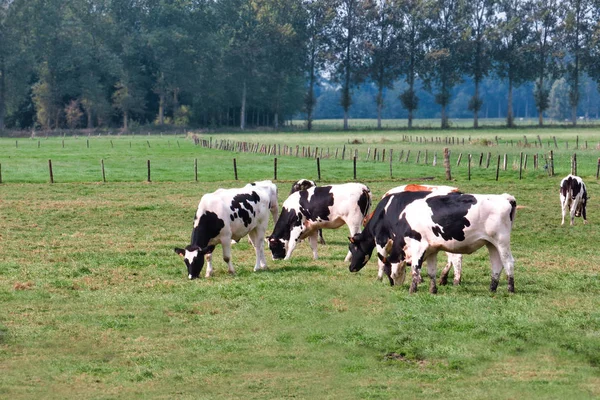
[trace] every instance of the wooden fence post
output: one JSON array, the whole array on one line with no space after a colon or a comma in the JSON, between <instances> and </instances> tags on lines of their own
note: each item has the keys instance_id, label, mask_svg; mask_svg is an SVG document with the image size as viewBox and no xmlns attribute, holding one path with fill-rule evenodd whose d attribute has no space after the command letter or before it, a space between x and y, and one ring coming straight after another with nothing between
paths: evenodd
<instances>
[{"instance_id":1,"label":"wooden fence post","mask_svg":"<svg viewBox=\"0 0 600 400\"><path fill-rule=\"evenodd\" d=\"M472 155L470 154L468 154L468 179L470 182L471 178L471 167Z\"/></svg>"},{"instance_id":2,"label":"wooden fence post","mask_svg":"<svg viewBox=\"0 0 600 400\"><path fill-rule=\"evenodd\" d=\"M496 177L496 181L498 181L499 175L500 163L501 157L499 154L497 160Z\"/></svg>"},{"instance_id":3,"label":"wooden fence post","mask_svg":"<svg viewBox=\"0 0 600 400\"><path fill-rule=\"evenodd\" d=\"M597 165L597 170L596 177L597 181L599 179L600 171L600 158L598 158Z\"/></svg>"},{"instance_id":4,"label":"wooden fence post","mask_svg":"<svg viewBox=\"0 0 600 400\"><path fill-rule=\"evenodd\" d=\"M233 161L234 175L236 181L238 180L238 176L237 167L236 159L234 157Z\"/></svg>"},{"instance_id":5,"label":"wooden fence post","mask_svg":"<svg viewBox=\"0 0 600 400\"><path fill-rule=\"evenodd\" d=\"M277 178L277 157L275 157L274 160L274 179L276 182Z\"/></svg>"},{"instance_id":6,"label":"wooden fence post","mask_svg":"<svg viewBox=\"0 0 600 400\"><path fill-rule=\"evenodd\" d=\"M462 153L459 153L459 156L457 162L457 167L459 167L461 162L462 157Z\"/></svg>"},{"instance_id":7,"label":"wooden fence post","mask_svg":"<svg viewBox=\"0 0 600 400\"><path fill-rule=\"evenodd\" d=\"M355 181L356 179L357 174L356 171L356 156L354 156L353 159L353 175Z\"/></svg>"},{"instance_id":8,"label":"wooden fence post","mask_svg":"<svg viewBox=\"0 0 600 400\"><path fill-rule=\"evenodd\" d=\"M1 162L0 165L0 184L2 184L2 173ZM599 164L600 166L600 163Z\"/></svg>"},{"instance_id":9,"label":"wooden fence post","mask_svg":"<svg viewBox=\"0 0 600 400\"><path fill-rule=\"evenodd\" d=\"M198 161L196 157L194 160L194 172L195 182L198 182Z\"/></svg>"},{"instance_id":10,"label":"wooden fence post","mask_svg":"<svg viewBox=\"0 0 600 400\"><path fill-rule=\"evenodd\" d=\"M104 164L104 160L102 158L101 160L101 169L103 182L106 183L105 170Z\"/></svg>"},{"instance_id":11,"label":"wooden fence post","mask_svg":"<svg viewBox=\"0 0 600 400\"><path fill-rule=\"evenodd\" d=\"M451 180L451 174L450 159L449 150L446 146L446 148L444 148L444 164L446 176L446 180Z\"/></svg>"},{"instance_id":12,"label":"wooden fence post","mask_svg":"<svg viewBox=\"0 0 600 400\"><path fill-rule=\"evenodd\" d=\"M392 169L393 161L393 149L390 149L389 152L389 164L390 174L390 178L393 178L393 173Z\"/></svg>"},{"instance_id":13,"label":"wooden fence post","mask_svg":"<svg viewBox=\"0 0 600 400\"><path fill-rule=\"evenodd\" d=\"M48 161L49 171L50 179L50 183L54 183L53 171L52 166L52 162L50 158Z\"/></svg>"},{"instance_id":14,"label":"wooden fence post","mask_svg":"<svg viewBox=\"0 0 600 400\"><path fill-rule=\"evenodd\" d=\"M550 150L549 161L549 167L548 172L550 176L554 176L554 163L553 150Z\"/></svg>"},{"instance_id":15,"label":"wooden fence post","mask_svg":"<svg viewBox=\"0 0 600 400\"><path fill-rule=\"evenodd\" d=\"M573 175L577 175L577 160L576 153L574 153L571 160L571 174Z\"/></svg>"},{"instance_id":16,"label":"wooden fence post","mask_svg":"<svg viewBox=\"0 0 600 400\"><path fill-rule=\"evenodd\" d=\"M151 164L150 160L147 160L147 182L151 182Z\"/></svg>"},{"instance_id":17,"label":"wooden fence post","mask_svg":"<svg viewBox=\"0 0 600 400\"><path fill-rule=\"evenodd\" d=\"M320 157L317 157L317 167L318 177L318 181L322 180L321 179L321 174L320 161Z\"/></svg>"}]
</instances>

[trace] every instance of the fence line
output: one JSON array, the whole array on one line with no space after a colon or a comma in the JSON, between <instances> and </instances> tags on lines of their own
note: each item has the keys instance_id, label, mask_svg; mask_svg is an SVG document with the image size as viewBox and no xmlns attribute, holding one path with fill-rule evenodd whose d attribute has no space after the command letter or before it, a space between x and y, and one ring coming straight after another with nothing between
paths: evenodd
<instances>
[{"instance_id":1,"label":"fence line","mask_svg":"<svg viewBox=\"0 0 600 400\"><path fill-rule=\"evenodd\" d=\"M325 153L324 147L278 144L265 144L225 139L217 140L194 137L194 145L225 151L254 153L274 156L281 155L292 157L312 158L316 160L318 180L321 180L321 159L338 159L339 151L337 147L333 153L328 146ZM388 148L367 147L365 162L382 162L389 161L389 175L393 180L394 148ZM450 137L435 137L431 138L408 135L403 135L402 141L409 142L456 145L460 145L460 138ZM437 152L433 151L433 157L429 157L430 149L424 149L424 157L421 157L422 150L418 150L414 163L422 166L422 158L425 165L437 166ZM345 151L349 150L352 155L353 165L353 179L357 178L357 163L359 159L359 149L350 147L343 144L341 160L345 160ZM554 149L551 149L547 155L542 152L541 156L545 162L543 166L550 176L554 176ZM537 134L536 139L530 142L525 134L522 141L517 142L518 146L526 147L531 149L542 148L543 144L542 138ZM523 170L527 171L529 154L521 150L518 161L519 179L523 179ZM410 149L400 149L397 153L397 163L410 163ZM488 169L491 161L492 152L487 152L484 166L483 162L484 152L480 152L477 166L481 169ZM536 152L533 156L533 169L537 171L540 167L540 154ZM575 152L571 158L571 173L577 174L577 156ZM474 158L472 154L468 154L468 178L470 181ZM52 160L48 160L50 182L54 184L54 173L52 165ZM449 163L452 150L446 146L444 150L444 164L446 168L446 149ZM500 179L500 162L501 154L499 154L496 169L496 181ZM101 162L102 181L106 183L105 163L103 158ZM147 181L151 182L151 162L147 159ZM198 181L197 159L194 159L194 181ZM502 170L506 172L508 155L504 152ZM277 181L277 157L275 157L273 178ZM237 162L234 157L234 178L238 180ZM456 167L460 167L463 153L459 152ZM581 144L577 135L574 148L578 149ZM514 141L505 141L504 146L514 146ZM552 136L555 149L559 146L555 136ZM86 149L94 145L86 139ZM600 174L600 158L595 178ZM4 182L0 163L0 183ZM19 140L15 140L15 148L19 149ZM41 141L37 139L37 148L42 147ZM63 138L60 145L65 149L65 142ZM585 140L583 148L588 149L588 144ZM147 148L151 147L150 141L146 140ZM115 147L112 139L110 141L111 148ZM354 141L348 144L361 144ZM512 169L516 169L514 161ZM472 142L470 136L467 142ZM547 146L552 146L549 140ZM568 140L565 145L568 150ZM497 135L494 140L498 143ZM448 172L445 176L452 176ZM462 137L463 146L465 141ZM177 146L180 147L178 139Z\"/></svg>"}]
</instances>

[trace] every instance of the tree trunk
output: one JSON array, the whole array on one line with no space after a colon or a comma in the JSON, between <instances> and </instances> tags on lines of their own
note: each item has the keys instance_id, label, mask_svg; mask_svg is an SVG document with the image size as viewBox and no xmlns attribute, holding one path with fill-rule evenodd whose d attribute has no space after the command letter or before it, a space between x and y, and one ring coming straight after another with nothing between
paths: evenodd
<instances>
[{"instance_id":1,"label":"tree trunk","mask_svg":"<svg viewBox=\"0 0 600 400\"><path fill-rule=\"evenodd\" d=\"M93 116L92 112L91 107L90 107L86 109L87 119L87 129L92 129L93 127Z\"/></svg>"},{"instance_id":2,"label":"tree trunk","mask_svg":"<svg viewBox=\"0 0 600 400\"><path fill-rule=\"evenodd\" d=\"M343 129L346 130L350 129L349 128L348 121L349 116L348 111L347 109L344 109Z\"/></svg>"},{"instance_id":3,"label":"tree trunk","mask_svg":"<svg viewBox=\"0 0 600 400\"><path fill-rule=\"evenodd\" d=\"M127 132L128 130L128 112L126 111L124 111L123 116L123 131Z\"/></svg>"},{"instance_id":4,"label":"tree trunk","mask_svg":"<svg viewBox=\"0 0 600 400\"><path fill-rule=\"evenodd\" d=\"M378 90L377 101L377 129L382 129L382 118L383 98L383 84L384 83L380 82Z\"/></svg>"},{"instance_id":5,"label":"tree trunk","mask_svg":"<svg viewBox=\"0 0 600 400\"><path fill-rule=\"evenodd\" d=\"M513 105L513 85L512 80L510 77L508 80L508 89L507 110L507 127L511 128L514 127Z\"/></svg>"},{"instance_id":6,"label":"tree trunk","mask_svg":"<svg viewBox=\"0 0 600 400\"><path fill-rule=\"evenodd\" d=\"M411 129L412 129L413 125L413 110L411 109L409 110L408 111L408 128Z\"/></svg>"},{"instance_id":7,"label":"tree trunk","mask_svg":"<svg viewBox=\"0 0 600 400\"><path fill-rule=\"evenodd\" d=\"M4 60L0 56L0 132L5 129L5 102L6 97L5 93L6 89L5 82L6 82L5 77L5 72Z\"/></svg>"},{"instance_id":8,"label":"tree trunk","mask_svg":"<svg viewBox=\"0 0 600 400\"><path fill-rule=\"evenodd\" d=\"M441 128L444 129L448 129L449 127L447 112L447 106L446 104L442 104L441 107Z\"/></svg>"},{"instance_id":9,"label":"tree trunk","mask_svg":"<svg viewBox=\"0 0 600 400\"><path fill-rule=\"evenodd\" d=\"M476 130L478 127L478 122L479 106L480 105L476 104L474 109L473 110L474 115L473 116L473 126ZM476 102L479 102L479 87L480 83L478 79L476 79L475 82L475 89L474 98Z\"/></svg>"},{"instance_id":10,"label":"tree trunk","mask_svg":"<svg viewBox=\"0 0 600 400\"><path fill-rule=\"evenodd\" d=\"M246 101L247 89L246 82L244 79L243 83L242 92L241 106L240 115L240 130L244 130L246 126L246 121L245 117L246 111Z\"/></svg>"},{"instance_id":11,"label":"tree trunk","mask_svg":"<svg viewBox=\"0 0 600 400\"><path fill-rule=\"evenodd\" d=\"M274 127L276 130L279 129L279 113L276 111L274 114Z\"/></svg>"},{"instance_id":12,"label":"tree trunk","mask_svg":"<svg viewBox=\"0 0 600 400\"><path fill-rule=\"evenodd\" d=\"M159 125L163 125L164 123L164 109L165 99L165 95L162 91L159 96L159 104L158 117L158 121Z\"/></svg>"}]
</instances>

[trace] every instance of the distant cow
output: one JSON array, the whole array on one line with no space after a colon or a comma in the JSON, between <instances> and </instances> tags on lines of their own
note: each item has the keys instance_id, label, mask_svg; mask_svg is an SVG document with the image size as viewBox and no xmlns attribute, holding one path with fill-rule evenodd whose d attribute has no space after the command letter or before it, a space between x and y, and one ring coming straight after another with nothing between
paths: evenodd
<instances>
[{"instance_id":1,"label":"distant cow","mask_svg":"<svg viewBox=\"0 0 600 400\"><path fill-rule=\"evenodd\" d=\"M583 223L587 225L586 212L586 208L588 197L585 183L583 181L579 176L569 175L562 179L560 185L560 199L562 210L562 220L561 225L564 225L566 213L570 206L570 225L574 225L574 218L581 216L583 217Z\"/></svg>"},{"instance_id":2,"label":"distant cow","mask_svg":"<svg viewBox=\"0 0 600 400\"><path fill-rule=\"evenodd\" d=\"M187 267L189 279L195 279L201 274L205 257L207 264L206 277L210 277L213 273L212 262L212 253L216 245L220 243L223 250L223 259L228 265L228 270L232 275L235 271L231 261L231 240L237 241L248 234L251 244L255 247L256 259L254 271L266 267L266 261L264 253L264 240L269 218L270 194L267 190L256 185L248 185L244 188L228 189L219 189L213 193L205 194L201 199L195 216L191 238L191 244L184 249L175 248L175 252L183 257Z\"/></svg>"},{"instance_id":3,"label":"distant cow","mask_svg":"<svg viewBox=\"0 0 600 400\"><path fill-rule=\"evenodd\" d=\"M481 195L454 193L441 195L434 192L400 192L384 198L377 206L373 216L362 233L354 235L350 240L349 250L352 254L350 271L355 272L361 269L371 257L373 249L377 246L378 258L383 261L391 284L400 279L400 269L406 262L410 261L412 269L411 293L416 292L422 263L427 260L427 268L430 279L430 293L437 293L436 278L437 252L442 251L464 254L470 254L485 245L490 255L492 270L490 290L496 291L501 271L505 268L508 279L508 292L514 292L514 260L510 248L510 236L516 211L516 199L509 194L497 195Z\"/></svg>"},{"instance_id":4,"label":"distant cow","mask_svg":"<svg viewBox=\"0 0 600 400\"><path fill-rule=\"evenodd\" d=\"M290 194L303 190L306 190L312 187L316 187L316 183L314 181L306 179L301 179L299 180L293 184L291 189ZM325 241L323 237L322 229L318 229L318 236L319 234L318 240L319 244L326 245Z\"/></svg>"},{"instance_id":5,"label":"distant cow","mask_svg":"<svg viewBox=\"0 0 600 400\"><path fill-rule=\"evenodd\" d=\"M336 229L347 223L351 235L360 232L362 220L369 210L371 203L371 192L367 186L359 183L349 183L337 185L319 186L292 193L283 204L281 214L272 234L268 238L271 251L274 259L289 259L298 242L307 237L313 252L313 257L317 260L317 230L321 228L328 229ZM350 260L350 253L347 254L346 261Z\"/></svg>"}]
</instances>

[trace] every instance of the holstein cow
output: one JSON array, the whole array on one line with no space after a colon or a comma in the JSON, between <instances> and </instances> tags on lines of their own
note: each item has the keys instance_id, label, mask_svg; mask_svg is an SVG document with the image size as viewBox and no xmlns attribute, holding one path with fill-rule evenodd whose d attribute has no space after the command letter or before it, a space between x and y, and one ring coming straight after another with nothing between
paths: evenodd
<instances>
[{"instance_id":1,"label":"holstein cow","mask_svg":"<svg viewBox=\"0 0 600 400\"><path fill-rule=\"evenodd\" d=\"M289 259L298 242L308 237L314 259L317 259L317 230L321 228L328 229L336 229L347 223L351 235L360 232L362 220L369 210L371 203L371 192L367 186L359 183L349 183L344 184L313 187L293 193L283 203L281 214L272 234L268 239L270 248L274 259ZM350 259L350 253L347 254L346 261Z\"/></svg>"},{"instance_id":2,"label":"holstein cow","mask_svg":"<svg viewBox=\"0 0 600 400\"><path fill-rule=\"evenodd\" d=\"M254 271L266 267L266 261L264 253L264 240L269 218L270 194L267 190L256 185L248 185L244 188L228 189L219 189L213 193L205 194L201 199L195 216L191 238L191 244L184 249L174 248L175 252L183 257L187 267L189 280L196 278L201 274L205 257L207 264L206 277L210 277L213 273L212 262L212 253L216 245L220 243L223 250L223 260L228 264L228 271L232 274L236 273L231 262L231 240L237 241L247 235L251 244L255 247L256 259Z\"/></svg>"},{"instance_id":3,"label":"holstein cow","mask_svg":"<svg viewBox=\"0 0 600 400\"><path fill-rule=\"evenodd\" d=\"M427 260L427 268L430 279L430 293L437 293L436 278L437 252L442 251L464 254L469 254L486 245L489 253L492 266L490 290L496 291L501 271L505 268L508 279L508 292L514 292L514 260L510 248L510 236L516 211L516 199L509 194L495 195L485 195L454 193L441 195L435 192L400 192L387 197L379 203L372 218L362 233L354 235L350 240L349 248L352 254L350 271L355 272L361 269L369 259L374 248L377 247L378 257L384 262L391 285L400 278L399 271L403 264L410 261L412 269L412 282L410 288L410 293L416 292L422 264Z\"/></svg>"},{"instance_id":4,"label":"holstein cow","mask_svg":"<svg viewBox=\"0 0 600 400\"><path fill-rule=\"evenodd\" d=\"M560 187L560 199L562 210L562 220L561 225L564 225L566 213L570 206L570 225L574 225L574 218L581 216L583 217L583 223L587 225L586 212L586 208L588 197L585 182L579 177L571 174L561 180Z\"/></svg>"},{"instance_id":5,"label":"holstein cow","mask_svg":"<svg viewBox=\"0 0 600 400\"><path fill-rule=\"evenodd\" d=\"M417 191L430 192L434 191L439 194L445 194L453 192L459 192L459 189L451 186L437 185L408 184L406 185L398 186L387 191L382 197L383 199L392 194L403 192L415 192ZM455 254L446 252L447 258L447 262L441 274L439 284L442 285L446 285L450 268L453 268L454 274L453 285L459 285L461 281L462 269L462 254ZM378 259L378 274L377 279L382 280L384 275L385 265L381 259ZM403 284L405 277L405 262L402 267L398 284ZM372 212L363 222L363 226L366 226L366 224L373 214ZM390 284L394 284L393 279Z\"/></svg>"},{"instance_id":6,"label":"holstein cow","mask_svg":"<svg viewBox=\"0 0 600 400\"><path fill-rule=\"evenodd\" d=\"M299 180L293 184L291 189L290 194L297 192L301 190L306 190L317 185L314 181L306 179L301 179ZM326 244L323 237L322 229L318 229L318 240L319 244L325 245Z\"/></svg>"}]
</instances>

